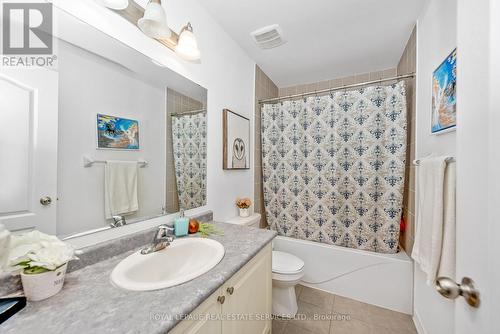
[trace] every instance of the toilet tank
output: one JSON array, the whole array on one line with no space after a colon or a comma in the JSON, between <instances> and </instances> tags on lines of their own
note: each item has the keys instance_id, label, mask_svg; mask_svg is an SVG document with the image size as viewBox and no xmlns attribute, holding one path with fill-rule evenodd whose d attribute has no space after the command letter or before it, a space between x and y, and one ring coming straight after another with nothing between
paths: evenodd
<instances>
[{"instance_id":1,"label":"toilet tank","mask_svg":"<svg viewBox=\"0 0 500 334\"><path fill-rule=\"evenodd\" d=\"M231 218L226 222L228 223L253 227L259 228L258 227L260 226L260 222L261 216L259 213L255 213L247 217L235 217Z\"/></svg>"}]
</instances>

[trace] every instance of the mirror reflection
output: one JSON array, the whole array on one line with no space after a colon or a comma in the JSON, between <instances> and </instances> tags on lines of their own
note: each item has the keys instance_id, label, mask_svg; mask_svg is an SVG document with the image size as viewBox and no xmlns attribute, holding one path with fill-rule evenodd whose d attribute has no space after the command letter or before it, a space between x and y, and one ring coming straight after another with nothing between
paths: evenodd
<instances>
[{"instance_id":1,"label":"mirror reflection","mask_svg":"<svg viewBox=\"0 0 500 334\"><path fill-rule=\"evenodd\" d=\"M167 89L167 155L166 159L167 171L166 189L167 197L166 208L168 213L191 209L204 205L206 201L206 112L204 103L195 99L177 92L172 89Z\"/></svg>"},{"instance_id":2,"label":"mirror reflection","mask_svg":"<svg viewBox=\"0 0 500 334\"><path fill-rule=\"evenodd\" d=\"M157 64L149 58L69 15L61 12L60 17L61 32L58 41L59 106L58 129L58 177L57 234L63 237L77 233L137 222L148 218L203 206L206 202L206 90L198 85L168 69Z\"/></svg>"}]
</instances>

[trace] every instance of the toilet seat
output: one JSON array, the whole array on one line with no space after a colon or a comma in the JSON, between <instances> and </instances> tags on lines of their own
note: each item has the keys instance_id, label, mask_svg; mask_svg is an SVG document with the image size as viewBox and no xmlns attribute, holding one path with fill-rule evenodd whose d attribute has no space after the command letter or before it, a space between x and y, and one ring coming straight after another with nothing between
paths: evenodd
<instances>
[{"instance_id":1,"label":"toilet seat","mask_svg":"<svg viewBox=\"0 0 500 334\"><path fill-rule=\"evenodd\" d=\"M302 272L304 266L304 262L299 258L291 254L285 252L277 251L272 251L272 272L281 275L279 276L288 275L293 275L298 274Z\"/></svg>"}]
</instances>

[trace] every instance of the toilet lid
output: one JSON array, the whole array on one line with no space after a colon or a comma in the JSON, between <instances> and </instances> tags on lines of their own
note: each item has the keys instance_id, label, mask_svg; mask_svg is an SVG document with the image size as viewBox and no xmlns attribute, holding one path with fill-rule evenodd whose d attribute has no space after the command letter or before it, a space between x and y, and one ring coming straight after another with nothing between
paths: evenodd
<instances>
[{"instance_id":1,"label":"toilet lid","mask_svg":"<svg viewBox=\"0 0 500 334\"><path fill-rule=\"evenodd\" d=\"M291 254L279 251L272 251L272 271L276 273L285 274L290 274L295 273L303 269L305 263L301 259Z\"/></svg>"}]
</instances>

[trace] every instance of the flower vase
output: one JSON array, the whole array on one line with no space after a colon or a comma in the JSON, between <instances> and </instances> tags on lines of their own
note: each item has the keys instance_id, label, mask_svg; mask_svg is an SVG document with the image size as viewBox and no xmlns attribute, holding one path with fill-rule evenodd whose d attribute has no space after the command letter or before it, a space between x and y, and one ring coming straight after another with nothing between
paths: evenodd
<instances>
[{"instance_id":1,"label":"flower vase","mask_svg":"<svg viewBox=\"0 0 500 334\"><path fill-rule=\"evenodd\" d=\"M242 217L249 217L250 213L249 212L249 208L239 208L239 216Z\"/></svg>"},{"instance_id":2,"label":"flower vase","mask_svg":"<svg viewBox=\"0 0 500 334\"><path fill-rule=\"evenodd\" d=\"M58 293L63 287L67 267L67 263L54 270L36 274L27 274L21 271L21 279L25 296L29 301L39 301L50 297Z\"/></svg>"}]
</instances>

